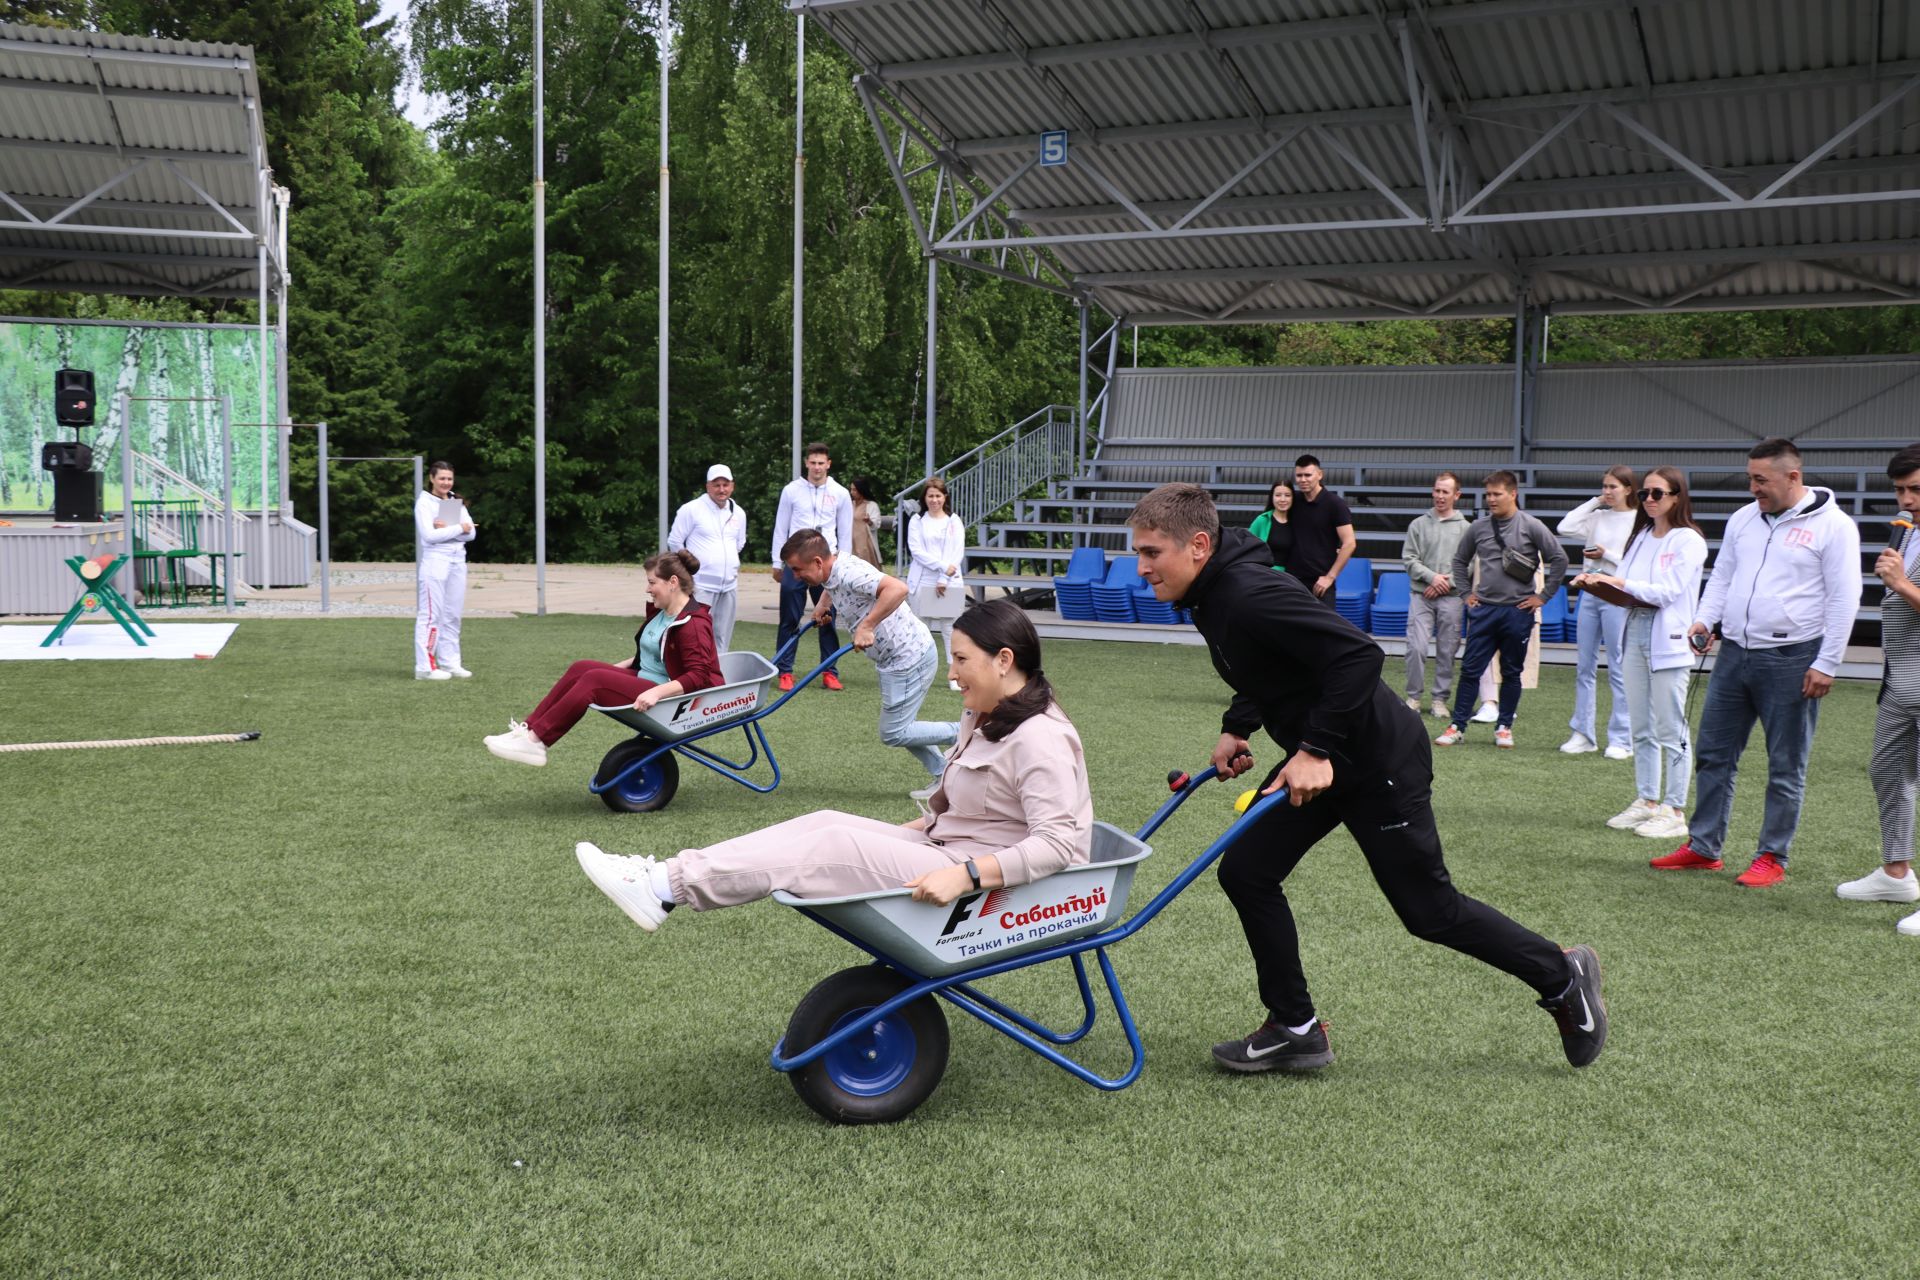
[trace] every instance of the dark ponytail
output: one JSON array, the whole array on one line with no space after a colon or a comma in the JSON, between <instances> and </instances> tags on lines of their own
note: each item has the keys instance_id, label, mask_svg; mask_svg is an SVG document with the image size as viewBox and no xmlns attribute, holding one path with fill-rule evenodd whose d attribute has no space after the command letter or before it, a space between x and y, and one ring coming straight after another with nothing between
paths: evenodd
<instances>
[{"instance_id":1,"label":"dark ponytail","mask_svg":"<svg viewBox=\"0 0 1920 1280\"><path fill-rule=\"evenodd\" d=\"M1053 690L1042 669L1040 639L1027 613L1009 599L1001 599L965 609L952 625L954 630L964 635L990 657L1005 649L1012 653L1014 667L1027 675L1027 684L1018 692L1003 699L978 722L978 730L990 743L1002 740L1028 718L1045 713L1055 700Z\"/></svg>"}]
</instances>

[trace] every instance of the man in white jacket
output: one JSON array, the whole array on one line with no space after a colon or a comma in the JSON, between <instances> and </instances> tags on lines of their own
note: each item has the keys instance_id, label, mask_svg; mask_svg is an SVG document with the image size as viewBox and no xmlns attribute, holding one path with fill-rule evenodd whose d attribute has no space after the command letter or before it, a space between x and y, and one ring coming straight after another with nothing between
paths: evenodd
<instances>
[{"instance_id":1,"label":"man in white jacket","mask_svg":"<svg viewBox=\"0 0 1920 1280\"><path fill-rule=\"evenodd\" d=\"M829 555L851 550L853 503L847 490L829 477L832 461L827 444L812 441L803 450L804 475L786 484L781 493L771 538L772 576L780 585L778 630L775 641L781 691L794 688L794 654L785 651L787 643L799 632L809 601L817 604L823 593L819 586L809 586L781 562L781 550L791 535L807 527L819 530L828 543ZM821 662L827 662L841 645L831 617L818 627ZM826 690L838 691L843 688L834 667L827 668L820 681Z\"/></svg>"},{"instance_id":2,"label":"man in white jacket","mask_svg":"<svg viewBox=\"0 0 1920 1280\"><path fill-rule=\"evenodd\" d=\"M1769 758L1769 777L1757 853L1735 883L1747 887L1769 887L1783 880L1804 791L1804 781L1821 698L1829 691L1853 626L1861 596L1859 531L1828 489L1803 484L1800 454L1791 442L1777 438L1761 441L1748 454L1747 476L1755 501L1730 517L1717 560L1688 636L1710 647L1716 623L1725 644L1711 678L1696 747L1696 798L1687 841L1672 854L1651 861L1656 869L1719 870L1730 815L1735 769L1757 719L1762 725Z\"/></svg>"},{"instance_id":3,"label":"man in white jacket","mask_svg":"<svg viewBox=\"0 0 1920 1280\"><path fill-rule=\"evenodd\" d=\"M729 466L714 463L706 473L705 494L679 507L667 538L668 551L690 550L700 564L694 580L693 599L709 607L717 653L727 653L737 615L737 591L740 554L746 539L746 515L732 499L735 483Z\"/></svg>"}]
</instances>

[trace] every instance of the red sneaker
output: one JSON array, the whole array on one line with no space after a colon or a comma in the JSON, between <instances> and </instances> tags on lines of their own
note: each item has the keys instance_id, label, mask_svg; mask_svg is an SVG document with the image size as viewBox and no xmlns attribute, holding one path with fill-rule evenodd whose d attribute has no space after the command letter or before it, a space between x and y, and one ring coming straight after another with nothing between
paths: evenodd
<instances>
[{"instance_id":1,"label":"red sneaker","mask_svg":"<svg viewBox=\"0 0 1920 1280\"><path fill-rule=\"evenodd\" d=\"M843 685L835 673L827 672L822 677L821 682L824 688L831 691L843 691Z\"/></svg>"},{"instance_id":2,"label":"red sneaker","mask_svg":"<svg viewBox=\"0 0 1920 1280\"><path fill-rule=\"evenodd\" d=\"M1747 870L1735 878L1735 884L1745 887L1771 887L1784 881L1785 867L1772 852L1762 852L1755 857Z\"/></svg>"},{"instance_id":3,"label":"red sneaker","mask_svg":"<svg viewBox=\"0 0 1920 1280\"><path fill-rule=\"evenodd\" d=\"M784 672L779 675L778 682L778 689L783 692L790 691L794 688L795 678L791 672Z\"/></svg>"},{"instance_id":4,"label":"red sneaker","mask_svg":"<svg viewBox=\"0 0 1920 1280\"><path fill-rule=\"evenodd\" d=\"M1717 857L1708 857L1696 852L1688 842L1682 845L1672 853L1649 860L1649 866L1654 869L1667 870L1701 870L1716 871L1722 869L1723 861Z\"/></svg>"}]
</instances>

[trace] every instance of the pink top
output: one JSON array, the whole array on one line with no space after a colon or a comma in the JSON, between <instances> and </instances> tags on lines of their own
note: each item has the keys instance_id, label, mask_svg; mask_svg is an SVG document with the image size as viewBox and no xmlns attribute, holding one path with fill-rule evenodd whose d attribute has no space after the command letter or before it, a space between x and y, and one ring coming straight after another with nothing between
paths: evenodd
<instances>
[{"instance_id":1,"label":"pink top","mask_svg":"<svg viewBox=\"0 0 1920 1280\"><path fill-rule=\"evenodd\" d=\"M1084 752L1075 728L1056 704L1040 715L1030 717L999 742L991 742L977 732L978 715L970 710L963 715L958 743L949 754L942 782L929 804L934 814L926 829L930 839L970 856L996 854L1006 885L1031 882L1090 859L1093 818Z\"/></svg>"}]
</instances>

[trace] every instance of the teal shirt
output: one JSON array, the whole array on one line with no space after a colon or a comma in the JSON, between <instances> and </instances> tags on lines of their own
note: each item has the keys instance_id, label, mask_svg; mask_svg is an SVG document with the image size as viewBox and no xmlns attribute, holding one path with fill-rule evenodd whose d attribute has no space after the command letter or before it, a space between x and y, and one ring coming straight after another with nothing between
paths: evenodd
<instances>
[{"instance_id":1,"label":"teal shirt","mask_svg":"<svg viewBox=\"0 0 1920 1280\"><path fill-rule=\"evenodd\" d=\"M670 679L662 657L662 649L666 632L672 620L663 610L645 625L640 635L637 647L637 660L636 675L657 684L666 683Z\"/></svg>"}]
</instances>

